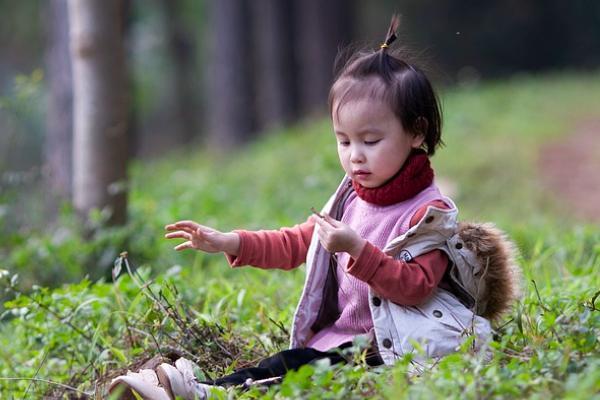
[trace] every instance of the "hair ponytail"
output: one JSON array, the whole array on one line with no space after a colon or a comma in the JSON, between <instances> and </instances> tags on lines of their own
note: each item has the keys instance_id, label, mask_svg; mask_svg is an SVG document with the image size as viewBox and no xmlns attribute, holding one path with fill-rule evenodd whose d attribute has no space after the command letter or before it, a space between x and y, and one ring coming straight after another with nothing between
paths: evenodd
<instances>
[{"instance_id":1,"label":"hair ponytail","mask_svg":"<svg viewBox=\"0 0 600 400\"><path fill-rule=\"evenodd\" d=\"M394 72L398 70L398 62L403 62L389 55L388 49L393 42L397 39L397 31L400 24L400 14L393 14L390 23L385 39L376 53L373 60L378 66L372 65L367 74L375 73L381 76L386 82L391 83L393 79Z\"/></svg>"},{"instance_id":2,"label":"hair ponytail","mask_svg":"<svg viewBox=\"0 0 600 400\"><path fill-rule=\"evenodd\" d=\"M393 14L391 20L389 28L386 37L384 41L380 46L380 50L382 53L398 38L396 33L398 29L400 22L400 14Z\"/></svg>"}]
</instances>

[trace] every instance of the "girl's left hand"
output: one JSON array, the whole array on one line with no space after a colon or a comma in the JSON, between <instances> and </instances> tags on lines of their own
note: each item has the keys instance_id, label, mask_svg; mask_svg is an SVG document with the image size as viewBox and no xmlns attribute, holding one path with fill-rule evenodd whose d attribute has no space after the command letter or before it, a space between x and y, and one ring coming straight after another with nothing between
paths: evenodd
<instances>
[{"instance_id":1,"label":"girl's left hand","mask_svg":"<svg viewBox=\"0 0 600 400\"><path fill-rule=\"evenodd\" d=\"M325 213L322 218L313 215L312 218L319 227L318 234L320 242L326 250L332 253L337 252L346 252L350 254L352 258L357 259L366 242L365 239L361 238L351 227L344 223L333 218Z\"/></svg>"}]
</instances>

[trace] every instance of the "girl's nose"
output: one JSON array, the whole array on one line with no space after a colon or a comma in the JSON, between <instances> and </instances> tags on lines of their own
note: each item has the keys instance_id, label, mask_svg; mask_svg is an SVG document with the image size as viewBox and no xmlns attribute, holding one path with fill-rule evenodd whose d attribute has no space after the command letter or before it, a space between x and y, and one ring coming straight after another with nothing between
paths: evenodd
<instances>
[{"instance_id":1,"label":"girl's nose","mask_svg":"<svg viewBox=\"0 0 600 400\"><path fill-rule=\"evenodd\" d=\"M350 161L353 163L360 163L364 162L364 154L361 150L360 148L354 147L351 151L350 157Z\"/></svg>"}]
</instances>

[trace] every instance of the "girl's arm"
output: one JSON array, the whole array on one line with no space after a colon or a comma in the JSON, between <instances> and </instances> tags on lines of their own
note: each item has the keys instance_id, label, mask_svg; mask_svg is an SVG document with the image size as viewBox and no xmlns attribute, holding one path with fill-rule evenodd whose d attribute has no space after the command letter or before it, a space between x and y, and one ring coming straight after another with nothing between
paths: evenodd
<instances>
[{"instance_id":1,"label":"girl's arm","mask_svg":"<svg viewBox=\"0 0 600 400\"><path fill-rule=\"evenodd\" d=\"M227 259L232 267L237 267L245 265L249 265L266 269L270 269L274 268L287 270L295 268L305 262L308 249L314 229L314 221L308 219L307 221L290 228L282 228L278 230L265 230L255 231L237 230L233 232L239 236L239 249L236 255L230 254L226 254Z\"/></svg>"},{"instance_id":2,"label":"girl's arm","mask_svg":"<svg viewBox=\"0 0 600 400\"><path fill-rule=\"evenodd\" d=\"M435 250L421 255L408 262L392 258L367 241L356 259L351 258L347 267L348 273L367 283L382 296L398 304L405 305L416 305L422 303L432 292L442 279L448 264L448 257L442 250ZM411 219L410 227L417 224L424 215L429 205L447 209L447 205L440 201L434 201L420 208Z\"/></svg>"}]
</instances>

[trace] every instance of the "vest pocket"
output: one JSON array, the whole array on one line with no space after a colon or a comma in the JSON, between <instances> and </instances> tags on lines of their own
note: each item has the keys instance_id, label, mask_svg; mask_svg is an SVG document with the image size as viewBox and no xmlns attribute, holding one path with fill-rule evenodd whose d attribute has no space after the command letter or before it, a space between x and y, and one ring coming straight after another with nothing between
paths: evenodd
<instances>
[{"instance_id":1,"label":"vest pocket","mask_svg":"<svg viewBox=\"0 0 600 400\"><path fill-rule=\"evenodd\" d=\"M416 352L416 359L433 358L443 357L453 352L475 331L474 325L478 322L472 312L465 307L448 292L438 289L434 295L425 303L418 306L404 307L389 303L390 311L400 339L399 348L403 354ZM415 346L423 349L424 354L418 354Z\"/></svg>"},{"instance_id":2,"label":"vest pocket","mask_svg":"<svg viewBox=\"0 0 600 400\"><path fill-rule=\"evenodd\" d=\"M437 323L443 325L452 332L461 333L466 330L469 325L469 315L475 316L459 302L453 306L451 306L444 301L437 295L435 295L427 302L421 305L416 306L425 317L433 323Z\"/></svg>"}]
</instances>

